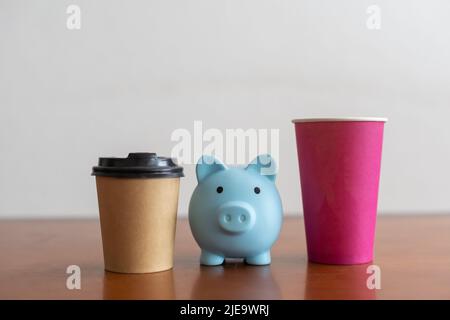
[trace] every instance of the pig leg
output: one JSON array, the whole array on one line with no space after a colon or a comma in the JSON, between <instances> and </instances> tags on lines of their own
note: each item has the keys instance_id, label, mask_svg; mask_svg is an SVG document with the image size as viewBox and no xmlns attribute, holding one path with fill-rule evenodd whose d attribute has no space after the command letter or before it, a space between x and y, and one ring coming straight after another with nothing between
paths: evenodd
<instances>
[{"instance_id":1,"label":"pig leg","mask_svg":"<svg viewBox=\"0 0 450 320\"><path fill-rule=\"evenodd\" d=\"M202 250L200 259L200 263L203 265L211 266L220 265L224 262L224 257L204 250Z\"/></svg>"},{"instance_id":2,"label":"pig leg","mask_svg":"<svg viewBox=\"0 0 450 320\"><path fill-rule=\"evenodd\" d=\"M270 251L267 251L253 257L249 257L245 258L245 262L248 264L253 265L267 265L271 263L271 258Z\"/></svg>"}]
</instances>

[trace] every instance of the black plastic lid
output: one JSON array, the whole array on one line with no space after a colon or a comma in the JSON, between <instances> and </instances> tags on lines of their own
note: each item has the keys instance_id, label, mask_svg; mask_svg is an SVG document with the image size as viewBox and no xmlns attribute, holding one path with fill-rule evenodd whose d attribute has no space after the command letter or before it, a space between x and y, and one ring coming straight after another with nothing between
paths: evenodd
<instances>
[{"instance_id":1,"label":"black plastic lid","mask_svg":"<svg viewBox=\"0 0 450 320\"><path fill-rule=\"evenodd\" d=\"M97 176L132 178L165 178L184 177L183 168L177 165L171 158L165 157L158 157L156 153L129 153L128 158L103 157L99 158L98 166L93 167L92 175Z\"/></svg>"}]
</instances>

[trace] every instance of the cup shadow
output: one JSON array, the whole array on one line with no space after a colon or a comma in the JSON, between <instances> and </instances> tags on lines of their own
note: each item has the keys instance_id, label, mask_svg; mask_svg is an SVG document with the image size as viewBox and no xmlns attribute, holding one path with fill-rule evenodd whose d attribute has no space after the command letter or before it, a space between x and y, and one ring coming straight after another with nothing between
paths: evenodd
<instances>
[{"instance_id":1,"label":"cup shadow","mask_svg":"<svg viewBox=\"0 0 450 320\"><path fill-rule=\"evenodd\" d=\"M281 299L281 294L280 289L272 274L270 266L250 266L243 263L232 263L228 262L223 265L213 267L203 266L199 266L199 270L191 292L190 299L199 299L203 300L212 299L222 300L223 299L252 299L256 300L277 299Z\"/></svg>"},{"instance_id":2,"label":"cup shadow","mask_svg":"<svg viewBox=\"0 0 450 320\"><path fill-rule=\"evenodd\" d=\"M328 300L332 299L347 300L373 300L377 298L376 291L367 287L367 280L370 275L366 273L367 267L371 264L351 265L327 265L308 262L306 273L305 286L305 299L314 300Z\"/></svg>"},{"instance_id":3,"label":"cup shadow","mask_svg":"<svg viewBox=\"0 0 450 320\"><path fill-rule=\"evenodd\" d=\"M171 270L161 272L142 274L124 274L105 271L103 279L103 299L109 299L113 300L118 299L130 299L141 300L145 299L162 300L168 300L175 299L175 291L173 271Z\"/></svg>"}]
</instances>

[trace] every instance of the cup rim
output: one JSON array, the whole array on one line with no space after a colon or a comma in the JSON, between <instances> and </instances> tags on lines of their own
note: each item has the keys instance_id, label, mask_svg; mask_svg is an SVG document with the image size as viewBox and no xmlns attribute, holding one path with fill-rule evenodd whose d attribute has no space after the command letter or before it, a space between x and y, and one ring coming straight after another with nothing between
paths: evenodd
<instances>
[{"instance_id":1,"label":"cup rim","mask_svg":"<svg viewBox=\"0 0 450 320\"><path fill-rule=\"evenodd\" d=\"M353 121L366 122L387 122L389 118L379 117L336 117L332 118L326 117L316 117L314 118L303 118L293 119L291 123L315 122L349 122Z\"/></svg>"}]
</instances>

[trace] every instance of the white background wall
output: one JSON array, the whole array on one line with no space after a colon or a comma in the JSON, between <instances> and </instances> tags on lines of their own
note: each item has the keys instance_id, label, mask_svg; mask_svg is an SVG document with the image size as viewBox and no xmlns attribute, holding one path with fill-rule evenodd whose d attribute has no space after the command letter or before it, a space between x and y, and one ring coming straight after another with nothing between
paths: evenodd
<instances>
[{"instance_id":1,"label":"white background wall","mask_svg":"<svg viewBox=\"0 0 450 320\"><path fill-rule=\"evenodd\" d=\"M278 184L286 212L299 213L301 206L292 118L322 115L387 116L390 120L386 127L379 208L384 213L428 213L450 211L450 36L450 2L443 0L420 1L416 0L377 1L355 0L333 1L301 0L242 0L62 1L0 0L0 217L97 216L95 181L89 174L99 155L125 156L129 151L153 151L168 155L174 143L170 141L170 133L177 128L193 129L193 120L202 120L205 128L279 128L281 137ZM181 189L180 212L185 214L190 195L195 185L194 166L187 166ZM66 27L66 7L70 4L80 5L82 12L82 29L70 32ZM368 30L366 8L375 3L382 9L381 31Z\"/></svg>"}]
</instances>

